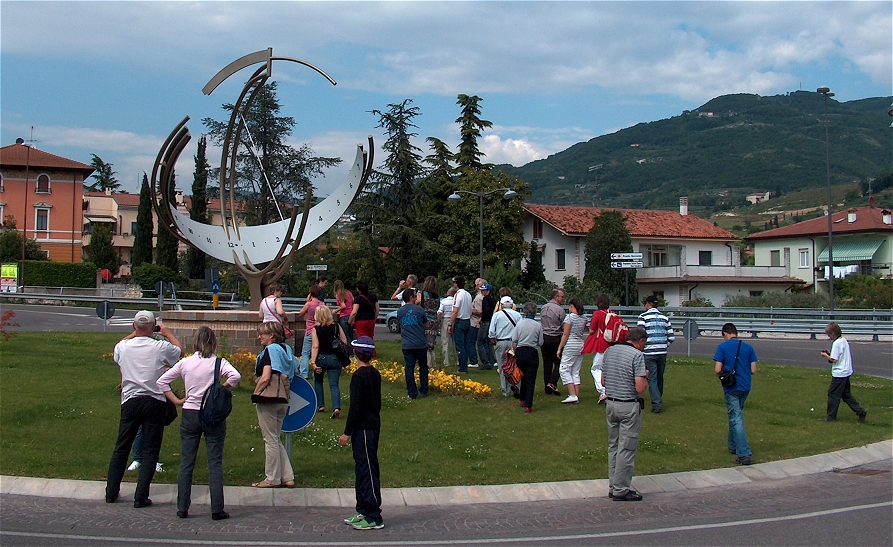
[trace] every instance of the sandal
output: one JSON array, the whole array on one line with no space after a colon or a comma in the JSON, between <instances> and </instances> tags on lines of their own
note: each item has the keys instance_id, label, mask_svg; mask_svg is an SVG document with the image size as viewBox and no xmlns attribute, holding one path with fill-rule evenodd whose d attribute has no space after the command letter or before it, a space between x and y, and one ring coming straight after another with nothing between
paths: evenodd
<instances>
[{"instance_id":1,"label":"sandal","mask_svg":"<svg viewBox=\"0 0 893 547\"><path fill-rule=\"evenodd\" d=\"M255 483L254 482L251 486L255 488L278 488L281 486L274 484L270 483L265 480Z\"/></svg>"},{"instance_id":2,"label":"sandal","mask_svg":"<svg viewBox=\"0 0 893 547\"><path fill-rule=\"evenodd\" d=\"M290 489L295 488L295 483L292 479L292 481L283 481L280 486L281 487Z\"/></svg>"},{"instance_id":3,"label":"sandal","mask_svg":"<svg viewBox=\"0 0 893 547\"><path fill-rule=\"evenodd\" d=\"M336 408L335 410L334 408L332 415L331 414L331 419L337 419L339 418L341 413L340 410L341 409Z\"/></svg>"},{"instance_id":4,"label":"sandal","mask_svg":"<svg viewBox=\"0 0 893 547\"><path fill-rule=\"evenodd\" d=\"M325 407L318 407L317 412L325 412Z\"/></svg>"}]
</instances>

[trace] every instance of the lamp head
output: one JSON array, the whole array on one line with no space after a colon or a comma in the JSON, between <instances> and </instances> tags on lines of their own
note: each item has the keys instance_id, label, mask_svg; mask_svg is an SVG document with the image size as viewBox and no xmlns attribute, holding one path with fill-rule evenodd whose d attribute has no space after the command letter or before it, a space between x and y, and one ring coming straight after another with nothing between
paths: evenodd
<instances>
[{"instance_id":1,"label":"lamp head","mask_svg":"<svg viewBox=\"0 0 893 547\"><path fill-rule=\"evenodd\" d=\"M518 193L511 189L508 189L503 196L503 199L508 200L514 199L514 198L518 197Z\"/></svg>"},{"instance_id":2,"label":"lamp head","mask_svg":"<svg viewBox=\"0 0 893 547\"><path fill-rule=\"evenodd\" d=\"M830 92L830 88L826 87L821 87L817 88L817 93L824 94L826 94Z\"/></svg>"},{"instance_id":3,"label":"lamp head","mask_svg":"<svg viewBox=\"0 0 893 547\"><path fill-rule=\"evenodd\" d=\"M451 202L457 202L461 201L462 197L457 193L455 192L451 194L450 194L447 199Z\"/></svg>"}]
</instances>

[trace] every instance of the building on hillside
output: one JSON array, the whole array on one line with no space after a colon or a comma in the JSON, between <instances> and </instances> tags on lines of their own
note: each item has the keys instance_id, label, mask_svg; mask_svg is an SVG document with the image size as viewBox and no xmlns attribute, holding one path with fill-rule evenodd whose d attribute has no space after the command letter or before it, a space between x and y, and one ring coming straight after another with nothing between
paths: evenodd
<instances>
[{"instance_id":1,"label":"building on hillside","mask_svg":"<svg viewBox=\"0 0 893 547\"><path fill-rule=\"evenodd\" d=\"M893 222L890 210L876 207L873 202L869 206L837 211L832 214L833 235L831 252L834 263L835 277L841 277L851 273L878 275L889 277L893 276ZM828 292L828 215L750 235L746 239L754 245L756 264L771 267L779 265L790 256L793 260L792 270L817 292Z\"/></svg>"},{"instance_id":2,"label":"building on hillside","mask_svg":"<svg viewBox=\"0 0 893 547\"><path fill-rule=\"evenodd\" d=\"M28 238L35 238L50 260L62 262L82 262L81 246L82 206L83 183L95 170L89 165L42 151L23 143L17 143L0 148L0 218L14 220L17 228Z\"/></svg>"},{"instance_id":3,"label":"building on hillside","mask_svg":"<svg viewBox=\"0 0 893 547\"><path fill-rule=\"evenodd\" d=\"M752 204L757 204L761 203L770 199L770 192L758 193L753 193L747 196L746 195L746 200Z\"/></svg>"},{"instance_id":4,"label":"building on hillside","mask_svg":"<svg viewBox=\"0 0 893 547\"><path fill-rule=\"evenodd\" d=\"M729 296L760 294L764 291L787 291L802 284L803 280L790 276L790 262L772 267L741 266L737 236L687 212L687 198L682 198L679 212L671 211L621 209L627 220L627 228L631 235L633 251L643 253L643 267L637 270L636 278L640 296L658 294L671 306L678 306L687 300L708 299L716 306L722 305ZM585 207L526 204L523 232L526 241L533 241L539 246L547 279L561 286L566 276L573 276L582 281L585 274L585 239L597 215L608 209Z\"/></svg>"}]
</instances>

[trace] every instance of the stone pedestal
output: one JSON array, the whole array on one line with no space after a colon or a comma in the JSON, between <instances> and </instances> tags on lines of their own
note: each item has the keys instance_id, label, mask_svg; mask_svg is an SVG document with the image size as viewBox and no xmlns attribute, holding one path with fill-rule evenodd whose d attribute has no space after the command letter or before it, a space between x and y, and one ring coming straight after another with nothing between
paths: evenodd
<instances>
[{"instance_id":1,"label":"stone pedestal","mask_svg":"<svg viewBox=\"0 0 893 547\"><path fill-rule=\"evenodd\" d=\"M227 352L235 352L240 348L246 348L253 353L258 353L262 348L257 337L257 330L259 323L257 311L234 310L200 311L187 311L170 310L160 312L161 320L181 341L188 355L194 352L194 334L202 326L206 326L214 330L221 350ZM302 340L303 330L295 332L296 340ZM288 343L293 344L295 339L290 339Z\"/></svg>"}]
</instances>

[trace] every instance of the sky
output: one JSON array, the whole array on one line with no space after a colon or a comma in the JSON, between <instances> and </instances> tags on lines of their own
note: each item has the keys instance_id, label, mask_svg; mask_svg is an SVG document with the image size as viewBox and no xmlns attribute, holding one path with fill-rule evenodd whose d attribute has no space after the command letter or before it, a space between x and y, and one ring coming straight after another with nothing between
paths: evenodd
<instances>
[{"instance_id":1,"label":"sky","mask_svg":"<svg viewBox=\"0 0 893 547\"><path fill-rule=\"evenodd\" d=\"M0 146L22 138L42 150L89 164L93 153L112 165L123 190L138 193L143 171L150 173L163 140L186 115L193 139L178 162L178 179L188 195L197 137L205 131L202 118L226 119L221 104L234 102L254 67L237 73L206 97L201 88L223 67L246 54L272 47L274 55L301 59L326 71L337 83L336 87L307 67L281 62L272 65L283 114L297 121L290 143L310 145L316 155L343 158L346 162L314 182L321 197L342 182L358 145L373 135L379 164L385 137L372 113L409 98L421 114L415 118L416 146L429 153L425 137L437 137L455 148L459 141L457 94L481 96L481 118L493 122L478 142L487 162L519 166L564 150L575 144L640 123L673 117L726 93L749 93L768 96L828 86L840 101L893 95L893 3L865 1L838 2L696 1L548 2L392 1L388 2L122 1L58 2L3 0L0 4ZM210 150L210 165L220 166L220 150Z\"/></svg>"}]
</instances>

